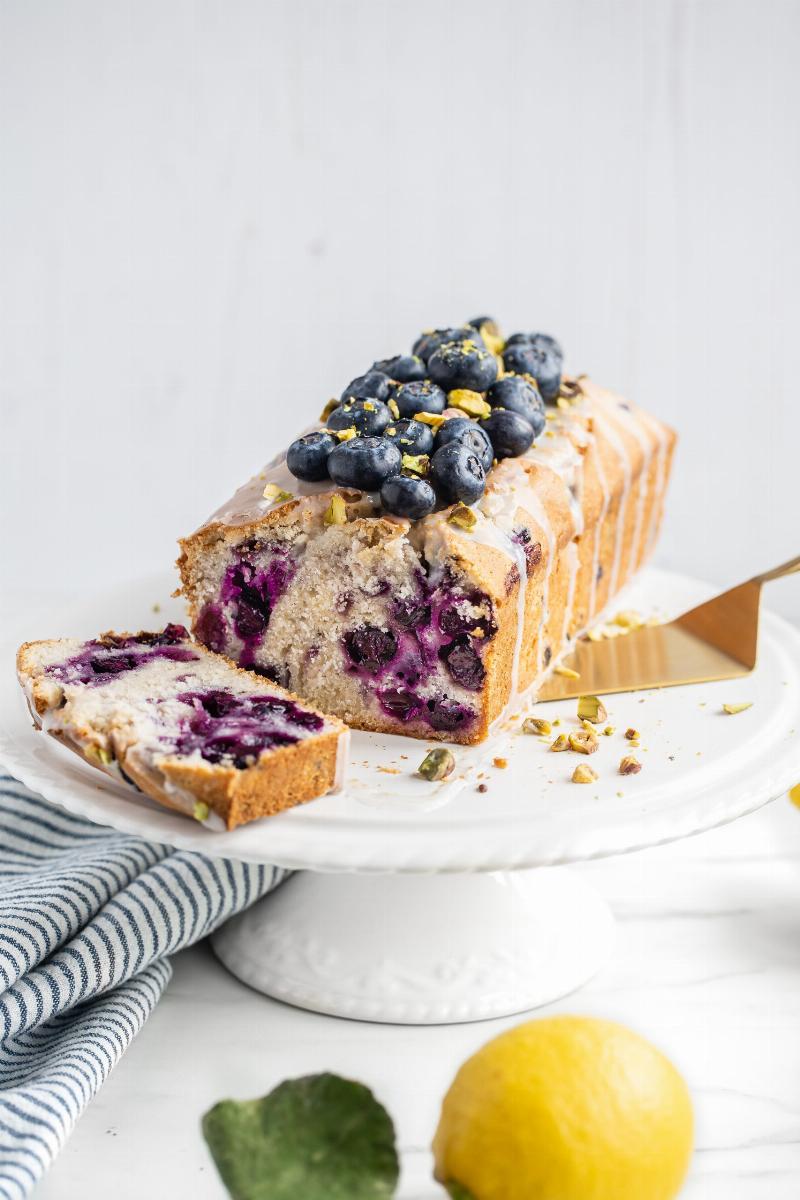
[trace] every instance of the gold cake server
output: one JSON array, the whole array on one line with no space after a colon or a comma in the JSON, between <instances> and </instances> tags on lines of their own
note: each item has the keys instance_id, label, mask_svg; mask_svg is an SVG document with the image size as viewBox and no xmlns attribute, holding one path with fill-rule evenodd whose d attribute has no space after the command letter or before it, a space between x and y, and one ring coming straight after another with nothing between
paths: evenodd
<instances>
[{"instance_id":1,"label":"gold cake server","mask_svg":"<svg viewBox=\"0 0 800 1200\"><path fill-rule=\"evenodd\" d=\"M596 695L730 679L742 676L752 671L756 663L761 588L764 583L800 571L799 556L737 586L690 610L669 623L645 626L619 637L601 641L579 640L574 649L563 661L562 668L578 675L553 673L544 683L538 695L539 701L564 699L590 694Z\"/></svg>"}]
</instances>

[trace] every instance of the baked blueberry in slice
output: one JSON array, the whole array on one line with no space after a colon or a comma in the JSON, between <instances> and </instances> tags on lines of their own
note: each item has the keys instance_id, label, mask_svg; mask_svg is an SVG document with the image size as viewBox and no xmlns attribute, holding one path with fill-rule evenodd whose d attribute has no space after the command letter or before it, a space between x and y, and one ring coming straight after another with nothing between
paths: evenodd
<instances>
[{"instance_id":1,"label":"baked blueberry in slice","mask_svg":"<svg viewBox=\"0 0 800 1200\"><path fill-rule=\"evenodd\" d=\"M489 389L486 395L487 402L494 408L504 409L516 412L530 424L536 439L543 431L546 423L544 403L536 385L530 378L509 373L494 383Z\"/></svg>"},{"instance_id":2,"label":"baked blueberry in slice","mask_svg":"<svg viewBox=\"0 0 800 1200\"><path fill-rule=\"evenodd\" d=\"M383 433L392 420L392 412L383 401L376 399L352 399L345 401L331 412L327 421L327 428L333 431L340 431L355 428L359 434L367 436L377 436Z\"/></svg>"},{"instance_id":3,"label":"baked blueberry in slice","mask_svg":"<svg viewBox=\"0 0 800 1200\"><path fill-rule=\"evenodd\" d=\"M387 479L400 473L402 462L402 453L394 443L383 437L366 436L349 440L338 445L331 453L328 460L328 468L331 479L340 486L356 488L366 491L379 491Z\"/></svg>"},{"instance_id":4,"label":"baked blueberry in slice","mask_svg":"<svg viewBox=\"0 0 800 1200\"><path fill-rule=\"evenodd\" d=\"M432 728L441 732L452 732L470 723L474 718L474 713L469 709L455 700L446 698L438 698L427 701L426 708L423 712Z\"/></svg>"},{"instance_id":5,"label":"baked blueberry in slice","mask_svg":"<svg viewBox=\"0 0 800 1200\"><path fill-rule=\"evenodd\" d=\"M394 602L394 621L398 628L404 631L416 628L425 628L430 624L431 616L431 606L420 597L401 597Z\"/></svg>"},{"instance_id":6,"label":"baked blueberry in slice","mask_svg":"<svg viewBox=\"0 0 800 1200\"><path fill-rule=\"evenodd\" d=\"M397 406L401 418L412 418L422 411L436 415L442 414L446 405L446 396L443 390L429 380L411 382L403 385L396 389L392 398Z\"/></svg>"},{"instance_id":7,"label":"baked blueberry in slice","mask_svg":"<svg viewBox=\"0 0 800 1200\"><path fill-rule=\"evenodd\" d=\"M495 456L499 459L518 456L524 453L533 442L534 432L528 421L516 412L505 409L494 409L490 416L481 421L480 426L488 435L493 445Z\"/></svg>"},{"instance_id":8,"label":"baked blueberry in slice","mask_svg":"<svg viewBox=\"0 0 800 1200\"><path fill-rule=\"evenodd\" d=\"M373 369L351 381L340 395L343 403L349 399L368 399L387 400L391 392L391 378L382 371Z\"/></svg>"},{"instance_id":9,"label":"baked blueberry in slice","mask_svg":"<svg viewBox=\"0 0 800 1200\"><path fill-rule=\"evenodd\" d=\"M436 449L453 442L466 446L478 457L486 473L491 468L494 458L494 451L488 434L475 422L468 418L456 417L446 421L440 428L435 439L435 445Z\"/></svg>"},{"instance_id":10,"label":"baked blueberry in slice","mask_svg":"<svg viewBox=\"0 0 800 1200\"><path fill-rule=\"evenodd\" d=\"M402 721L408 721L418 713L422 707L422 701L413 693L403 688L386 689L378 693L378 699L381 705L389 715Z\"/></svg>"},{"instance_id":11,"label":"baked blueberry in slice","mask_svg":"<svg viewBox=\"0 0 800 1200\"><path fill-rule=\"evenodd\" d=\"M391 358L379 361L373 364L372 371L378 371L386 375L393 381L400 383L425 380L427 372L425 363L418 355L411 355L398 355Z\"/></svg>"},{"instance_id":12,"label":"baked blueberry in slice","mask_svg":"<svg viewBox=\"0 0 800 1200\"><path fill-rule=\"evenodd\" d=\"M533 341L508 343L503 353L503 362L506 371L517 374L532 376L536 381L543 399L549 402L557 397L561 383L561 360L552 348Z\"/></svg>"},{"instance_id":13,"label":"baked blueberry in slice","mask_svg":"<svg viewBox=\"0 0 800 1200\"><path fill-rule=\"evenodd\" d=\"M461 502L468 505L474 503L484 492L486 477L481 461L468 447L456 441L443 446L435 452L430 462L430 479L437 493L446 504Z\"/></svg>"},{"instance_id":14,"label":"baked blueberry in slice","mask_svg":"<svg viewBox=\"0 0 800 1200\"><path fill-rule=\"evenodd\" d=\"M434 489L426 480L401 474L393 476L386 480L381 489L381 501L385 510L394 515L412 520L418 520L430 514L436 506L437 498Z\"/></svg>"},{"instance_id":15,"label":"baked blueberry in slice","mask_svg":"<svg viewBox=\"0 0 800 1200\"><path fill-rule=\"evenodd\" d=\"M437 349L428 360L428 369L432 380L445 390L465 389L482 393L496 381L498 371L497 360L489 351L469 340L445 344Z\"/></svg>"},{"instance_id":16,"label":"baked blueberry in slice","mask_svg":"<svg viewBox=\"0 0 800 1200\"><path fill-rule=\"evenodd\" d=\"M356 629L348 632L344 636L344 642L347 653L351 661L370 673L375 674L396 656L398 648L397 640L391 631L368 625L364 625Z\"/></svg>"},{"instance_id":17,"label":"baked blueberry in slice","mask_svg":"<svg viewBox=\"0 0 800 1200\"><path fill-rule=\"evenodd\" d=\"M315 431L299 438L290 445L287 454L287 467L296 478L308 482L318 482L328 478L327 461L330 453L338 443L336 438L324 431Z\"/></svg>"},{"instance_id":18,"label":"baked blueberry in slice","mask_svg":"<svg viewBox=\"0 0 800 1200\"><path fill-rule=\"evenodd\" d=\"M394 421L385 431L384 436L396 444L404 455L412 455L431 454L434 444L434 434L429 426L412 418L403 418L398 421Z\"/></svg>"},{"instance_id":19,"label":"baked blueberry in slice","mask_svg":"<svg viewBox=\"0 0 800 1200\"><path fill-rule=\"evenodd\" d=\"M479 655L468 637L464 636L440 648L439 654L454 682L468 690L479 691L482 685L485 677L485 669Z\"/></svg>"},{"instance_id":20,"label":"baked blueberry in slice","mask_svg":"<svg viewBox=\"0 0 800 1200\"><path fill-rule=\"evenodd\" d=\"M458 343L463 341L470 340L478 346L485 348L482 338L478 330L468 325L458 327L452 327L424 332L416 341L412 349L413 354L419 356L428 364L430 358L439 348L447 343L454 342Z\"/></svg>"}]
</instances>

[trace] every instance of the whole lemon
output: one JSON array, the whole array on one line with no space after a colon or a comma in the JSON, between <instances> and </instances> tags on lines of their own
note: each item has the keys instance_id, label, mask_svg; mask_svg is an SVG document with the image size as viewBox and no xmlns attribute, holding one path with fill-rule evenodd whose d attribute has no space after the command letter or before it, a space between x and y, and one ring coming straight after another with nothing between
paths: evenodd
<instances>
[{"instance_id":1,"label":"whole lemon","mask_svg":"<svg viewBox=\"0 0 800 1200\"><path fill-rule=\"evenodd\" d=\"M599 1019L567 1016L530 1021L491 1040L462 1066L446 1096L433 1145L436 1178L456 1197L477 1200L669 1200L677 1194L688 1169L693 1139L693 1112L687 1086L673 1065L649 1042L619 1024Z\"/></svg>"}]
</instances>

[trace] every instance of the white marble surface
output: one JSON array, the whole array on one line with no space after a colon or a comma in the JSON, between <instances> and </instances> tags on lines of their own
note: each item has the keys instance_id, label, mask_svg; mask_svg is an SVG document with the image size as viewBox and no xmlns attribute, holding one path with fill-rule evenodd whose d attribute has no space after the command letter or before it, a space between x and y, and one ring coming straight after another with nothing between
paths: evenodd
<instances>
[{"instance_id":1,"label":"white marble surface","mask_svg":"<svg viewBox=\"0 0 800 1200\"><path fill-rule=\"evenodd\" d=\"M580 868L610 901L619 920L617 947L612 961L585 990L543 1010L597 1014L626 1022L652 1038L671 1055L689 1080L698 1113L697 1148L684 1200L795 1200L800 1186L800 814L784 798L751 817L686 842ZM402 1200L431 1200L444 1195L431 1181L428 1149L442 1095L460 1062L495 1033L524 1017L464 1026L418 1028L369 1025L316 1016L268 1000L237 983L202 945L176 958L175 977L163 1002L85 1116L37 1195L42 1200L138 1200L142 1196L192 1196L193 1200L223 1200L225 1194L199 1134L199 1117L216 1099L260 1095L284 1078L327 1069L357 1077L370 1084L394 1114L403 1157Z\"/></svg>"}]
</instances>

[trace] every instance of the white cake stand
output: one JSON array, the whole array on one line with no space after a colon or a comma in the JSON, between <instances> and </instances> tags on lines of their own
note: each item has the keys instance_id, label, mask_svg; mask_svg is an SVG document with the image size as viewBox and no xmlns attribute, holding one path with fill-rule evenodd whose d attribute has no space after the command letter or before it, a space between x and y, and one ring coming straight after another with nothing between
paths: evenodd
<instances>
[{"instance_id":1,"label":"white cake stand","mask_svg":"<svg viewBox=\"0 0 800 1200\"><path fill-rule=\"evenodd\" d=\"M81 816L145 838L212 855L303 869L276 892L226 924L214 937L214 950L229 970L257 990L307 1009L365 1020L417 1023L470 1021L524 1011L565 995L588 980L608 958L613 944L613 918L597 893L563 865L625 852L685 837L744 815L784 792L800 779L800 634L785 621L763 613L759 667L744 680L609 697L609 720L617 728L590 761L600 777L595 785L572 784L575 754L552 754L538 738L519 734L519 718L481 747L456 748L457 770L449 780L433 785L413 775L428 746L409 739L355 733L347 791L229 833L214 833L114 784L32 728L13 675L11 647L4 654L0 700L0 759L11 773L50 800ZM169 577L158 577L86 602L73 614L54 613L49 624L24 631L24 636L91 635L108 627L140 629L183 617ZM617 604L672 615L708 597L712 589L684 578L650 568ZM622 778L616 768L630 747L622 733L630 725L641 732L641 774ZM574 700L535 708L566 730L576 726ZM722 714L722 703L752 702L752 708L733 717Z\"/></svg>"}]
</instances>

